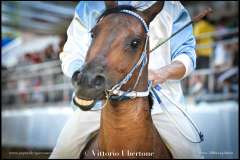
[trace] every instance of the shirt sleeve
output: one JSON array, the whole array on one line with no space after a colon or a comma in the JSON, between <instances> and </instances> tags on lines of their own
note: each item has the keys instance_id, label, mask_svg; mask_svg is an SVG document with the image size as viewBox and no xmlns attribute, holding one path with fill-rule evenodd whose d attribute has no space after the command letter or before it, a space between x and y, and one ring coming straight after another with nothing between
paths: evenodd
<instances>
[{"instance_id":1,"label":"shirt sleeve","mask_svg":"<svg viewBox=\"0 0 240 160\"><path fill-rule=\"evenodd\" d=\"M67 76L71 78L73 73L82 66L83 62L84 62L85 54L87 50L87 45L85 42L87 39L87 34L85 30L82 25L80 25L77 19L77 17L75 14L74 18L68 28L67 33L68 38L63 48L63 50L60 54L61 65L62 67L63 73Z\"/></svg>"},{"instance_id":2,"label":"shirt sleeve","mask_svg":"<svg viewBox=\"0 0 240 160\"><path fill-rule=\"evenodd\" d=\"M187 76L195 69L196 65L196 56L195 49L196 43L195 38L193 35L193 29L192 25L190 25L180 32L170 40L171 50L171 60L174 61L179 61L183 63L185 67L186 71L183 77L181 78L185 78ZM184 8L180 2L179 2L175 5L177 5L175 12L176 14L172 17L174 17L172 31L173 34L191 20L188 11Z\"/></svg>"},{"instance_id":3,"label":"shirt sleeve","mask_svg":"<svg viewBox=\"0 0 240 160\"><path fill-rule=\"evenodd\" d=\"M92 9L89 7L95 7L98 5L94 5L88 4L91 2L88 2L80 1L75 10L75 14L73 19L68 28L67 33L67 40L59 57L60 59L63 73L68 77L71 78L73 74L76 70L80 69L84 62L88 48L90 44L91 38L89 32L92 26L95 22L98 15L99 8ZM99 5L103 7L101 4Z\"/></svg>"}]
</instances>

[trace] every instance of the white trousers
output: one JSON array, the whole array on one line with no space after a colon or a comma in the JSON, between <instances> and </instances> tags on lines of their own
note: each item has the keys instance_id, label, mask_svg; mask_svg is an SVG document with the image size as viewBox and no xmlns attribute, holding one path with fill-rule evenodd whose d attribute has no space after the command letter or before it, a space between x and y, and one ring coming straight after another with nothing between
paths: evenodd
<instances>
[{"instance_id":1,"label":"white trousers","mask_svg":"<svg viewBox=\"0 0 240 160\"><path fill-rule=\"evenodd\" d=\"M51 154L49 158L54 159L70 158L73 159L78 158L81 152L91 137L91 133L99 129L100 125L100 117L101 111L84 111L78 110L73 113L72 117L68 120L61 132L58 139L57 143ZM185 138L177 129L176 126L170 119L165 112L154 114L153 113L152 118L154 123L159 133L163 139L167 146L171 152L174 158L189 158L193 159L198 158L203 158L200 147L199 143L192 143ZM191 137L195 137L197 140L197 137L192 128L188 124L180 125L184 127L184 131L188 133ZM180 116L179 117L175 115L174 117L177 121L181 121Z\"/></svg>"}]
</instances>

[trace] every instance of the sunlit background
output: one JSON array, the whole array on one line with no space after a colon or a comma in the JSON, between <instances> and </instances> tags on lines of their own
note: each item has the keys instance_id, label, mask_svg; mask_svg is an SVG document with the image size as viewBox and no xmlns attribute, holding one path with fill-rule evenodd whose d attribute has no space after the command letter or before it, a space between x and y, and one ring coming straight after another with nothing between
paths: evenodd
<instances>
[{"instance_id":1,"label":"sunlit background","mask_svg":"<svg viewBox=\"0 0 240 160\"><path fill-rule=\"evenodd\" d=\"M66 121L73 112L70 102L73 90L69 79L63 75L58 57L66 40L66 30L72 19L74 14L74 10L78 2L36 1L19 2L5 1L2 4L2 40L1 67L2 75L1 79L2 93L2 158L17 158L22 157L29 158L47 158L56 143L58 136ZM205 141L201 143L203 153L206 158L238 158L239 154L238 133L238 110L238 86L239 82L238 73L239 54L238 41L238 13L239 1L184 1L183 4L188 10L192 17L196 15L203 9L207 7L212 7L214 12L206 19L194 24L194 32L197 42L197 55L198 55L196 71L187 78L182 81L188 111L205 136Z\"/></svg>"}]
</instances>

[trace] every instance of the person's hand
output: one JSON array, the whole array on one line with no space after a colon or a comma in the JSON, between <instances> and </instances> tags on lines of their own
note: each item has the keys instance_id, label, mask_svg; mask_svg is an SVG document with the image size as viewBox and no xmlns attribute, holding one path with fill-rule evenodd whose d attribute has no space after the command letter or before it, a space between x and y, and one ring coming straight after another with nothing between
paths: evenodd
<instances>
[{"instance_id":1,"label":"person's hand","mask_svg":"<svg viewBox=\"0 0 240 160\"><path fill-rule=\"evenodd\" d=\"M162 84L163 83L167 80L168 80L168 73L164 67L162 68L161 68L157 70L153 70L149 69L148 72L148 79L151 80L152 80L153 84L153 86L157 85L158 83Z\"/></svg>"},{"instance_id":2,"label":"person's hand","mask_svg":"<svg viewBox=\"0 0 240 160\"><path fill-rule=\"evenodd\" d=\"M148 75L148 79L153 81L153 84L154 86L158 84L159 83L161 84L168 80L180 80L184 75L186 71L186 69L183 63L177 60L178 61L173 61L172 63L161 68L156 70L149 70Z\"/></svg>"}]
</instances>

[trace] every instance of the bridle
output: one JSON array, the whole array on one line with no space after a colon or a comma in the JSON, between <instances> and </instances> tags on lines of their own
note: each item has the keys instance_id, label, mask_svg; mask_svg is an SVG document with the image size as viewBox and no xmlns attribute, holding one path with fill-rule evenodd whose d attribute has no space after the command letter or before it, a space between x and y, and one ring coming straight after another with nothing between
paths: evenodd
<instances>
[{"instance_id":1,"label":"bridle","mask_svg":"<svg viewBox=\"0 0 240 160\"><path fill-rule=\"evenodd\" d=\"M149 94L151 89L152 83L151 81L148 81L148 86L146 91L139 92L134 90L136 87L139 81L139 79L142 74L142 72L144 68L147 63L148 59L147 58L147 46L149 38L148 31L149 33L149 29L145 21L141 16L134 12L129 10L123 9L125 10L121 10L120 13L124 13L132 16L136 18L140 21L144 28L146 35L145 43L144 45L144 49L138 61L132 68L128 74L119 82L112 87L112 88L105 91L107 97L111 100L115 100L132 99L138 97L147 97ZM132 89L130 89L127 91L125 91L121 90L121 87L125 84L131 79L134 72L140 65L140 68L137 79Z\"/></svg>"}]
</instances>

